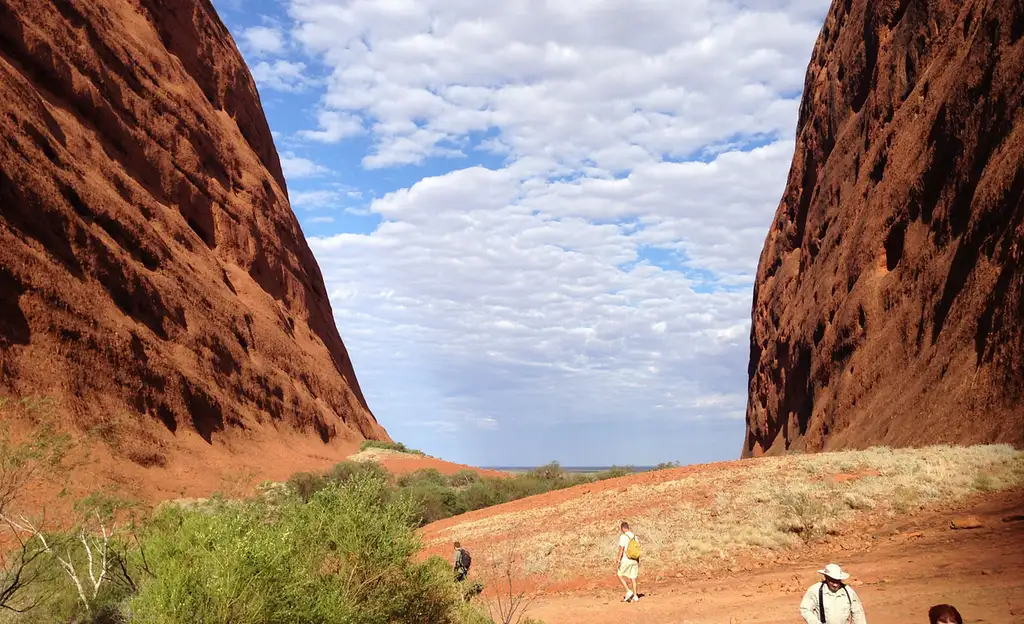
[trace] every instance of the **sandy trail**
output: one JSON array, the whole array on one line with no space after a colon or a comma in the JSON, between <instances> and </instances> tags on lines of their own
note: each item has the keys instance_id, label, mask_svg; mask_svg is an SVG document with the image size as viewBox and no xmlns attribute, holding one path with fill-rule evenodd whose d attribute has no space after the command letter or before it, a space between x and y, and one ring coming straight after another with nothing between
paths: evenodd
<instances>
[{"instance_id":1,"label":"sandy trail","mask_svg":"<svg viewBox=\"0 0 1024 624\"><path fill-rule=\"evenodd\" d=\"M977 514L986 526L976 530L956 531L949 529L950 513L932 513L909 519L897 519L873 533L890 536L879 540L867 535L850 539L836 559L855 576L850 581L863 599L870 624L927 622L927 608L943 601L956 605L968 623L1024 624L1024 520L1004 521L1015 516L1024 516L1024 490L990 495L958 511ZM601 589L540 596L527 614L551 624L799 623L798 605L804 591L818 579L815 571L826 562L798 557L794 563L746 574L716 573L716 578L693 581L676 579L649 582L642 578L640 603L621 604L622 590L613 576L598 581Z\"/></svg>"}]
</instances>

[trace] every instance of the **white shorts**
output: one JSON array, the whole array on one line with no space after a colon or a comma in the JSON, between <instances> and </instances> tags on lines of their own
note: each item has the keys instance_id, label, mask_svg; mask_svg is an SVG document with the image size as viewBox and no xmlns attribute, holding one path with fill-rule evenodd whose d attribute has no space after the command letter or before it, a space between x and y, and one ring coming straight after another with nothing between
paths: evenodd
<instances>
[{"instance_id":1,"label":"white shorts","mask_svg":"<svg viewBox=\"0 0 1024 624\"><path fill-rule=\"evenodd\" d=\"M632 579L636 579L638 575L638 570L639 566L638 561L623 557L620 562L617 574L618 576Z\"/></svg>"}]
</instances>

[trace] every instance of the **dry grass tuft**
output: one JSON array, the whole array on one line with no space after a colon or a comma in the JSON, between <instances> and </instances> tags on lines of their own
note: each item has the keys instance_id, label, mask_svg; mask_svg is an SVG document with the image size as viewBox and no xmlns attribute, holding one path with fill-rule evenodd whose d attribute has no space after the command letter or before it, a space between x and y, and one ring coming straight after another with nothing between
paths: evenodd
<instances>
[{"instance_id":1,"label":"dry grass tuft","mask_svg":"<svg viewBox=\"0 0 1024 624\"><path fill-rule=\"evenodd\" d=\"M112 454L124 457L143 468L156 467L165 467L167 462L166 454L161 450L165 445L155 433L155 425L147 421L149 417L142 415L132 415L124 413L106 413L95 417L90 424L85 425L85 434L86 438L105 445Z\"/></svg>"},{"instance_id":2,"label":"dry grass tuft","mask_svg":"<svg viewBox=\"0 0 1024 624\"><path fill-rule=\"evenodd\" d=\"M643 544L643 565L649 573L717 560L731 560L739 554L756 549L779 550L817 541L838 533L852 521L873 516L894 517L937 502L954 503L976 493L1024 486L1024 453L1006 444L969 447L934 446L920 449L874 449L755 459L722 466L653 485L629 485L629 479L607 482L609 486L552 506L489 516L460 523L439 535L434 543L444 541L455 530L462 541L477 542L482 553L500 547L502 536L515 526L526 532L519 545L534 568L530 571L558 579L607 569L616 552L617 521L627 514Z\"/></svg>"}]
</instances>

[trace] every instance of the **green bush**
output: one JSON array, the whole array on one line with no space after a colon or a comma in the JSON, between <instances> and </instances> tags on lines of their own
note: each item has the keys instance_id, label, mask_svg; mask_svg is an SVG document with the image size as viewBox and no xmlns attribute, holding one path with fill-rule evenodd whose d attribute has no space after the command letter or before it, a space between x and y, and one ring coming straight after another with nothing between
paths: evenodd
<instances>
[{"instance_id":1,"label":"green bush","mask_svg":"<svg viewBox=\"0 0 1024 624\"><path fill-rule=\"evenodd\" d=\"M403 492L409 496L419 510L420 525L451 517L459 507L458 493L453 489L444 485L426 481L422 481L404 489Z\"/></svg>"},{"instance_id":2,"label":"green bush","mask_svg":"<svg viewBox=\"0 0 1024 624\"><path fill-rule=\"evenodd\" d=\"M326 479L320 475L314 473L304 472L293 474L288 483L298 497L307 502L311 499L314 494L324 488L328 483Z\"/></svg>"},{"instance_id":3,"label":"green bush","mask_svg":"<svg viewBox=\"0 0 1024 624\"><path fill-rule=\"evenodd\" d=\"M344 484L355 478L366 477L374 478L386 481L392 481L392 474L385 468L376 462L371 461L367 462L343 461L335 465L332 469L326 476L328 480L338 484Z\"/></svg>"},{"instance_id":4,"label":"green bush","mask_svg":"<svg viewBox=\"0 0 1024 624\"><path fill-rule=\"evenodd\" d=\"M395 497L386 482L365 474L351 478L343 487L333 483L314 493L306 504L294 499L276 508L254 500L241 505L222 505L204 513L168 508L146 528L141 547L153 576L129 603L135 619L154 624L185 622L327 622L374 624L436 622L440 624L459 622L462 600L452 580L448 563L437 556L421 564L412 560L420 545L411 527L418 513L411 497Z\"/></svg>"},{"instance_id":5,"label":"green bush","mask_svg":"<svg viewBox=\"0 0 1024 624\"><path fill-rule=\"evenodd\" d=\"M386 450L390 450L403 453L419 455L425 455L422 451L407 447L402 443L389 442L372 440L366 440L361 443L360 450L363 451L374 448Z\"/></svg>"},{"instance_id":6,"label":"green bush","mask_svg":"<svg viewBox=\"0 0 1024 624\"><path fill-rule=\"evenodd\" d=\"M600 472L595 475L595 480L601 480L620 477L630 475L636 473L635 467L631 466L621 467L617 466L613 466L607 470Z\"/></svg>"},{"instance_id":7,"label":"green bush","mask_svg":"<svg viewBox=\"0 0 1024 624\"><path fill-rule=\"evenodd\" d=\"M566 474L557 461L553 461L548 464L533 469L525 474L528 477L542 480L555 481L564 478Z\"/></svg>"},{"instance_id":8,"label":"green bush","mask_svg":"<svg viewBox=\"0 0 1024 624\"><path fill-rule=\"evenodd\" d=\"M473 470L467 469L463 469L447 478L448 484L455 488L464 487L478 482L482 479L479 473Z\"/></svg>"},{"instance_id":9,"label":"green bush","mask_svg":"<svg viewBox=\"0 0 1024 624\"><path fill-rule=\"evenodd\" d=\"M437 470L432 468L427 469L421 469L411 473L404 475L397 480L397 484L401 487L409 487L424 484L431 484L444 487L449 483L448 479Z\"/></svg>"},{"instance_id":10,"label":"green bush","mask_svg":"<svg viewBox=\"0 0 1024 624\"><path fill-rule=\"evenodd\" d=\"M417 509L415 516L419 526L464 513L552 491L599 480L624 476L635 473L635 467L614 467L592 476L567 472L555 461L522 474L506 477L482 476L474 470L462 470L453 475L445 476L435 469L421 469L393 480L394 486L389 491L394 495L406 495ZM360 462L346 461L338 464L329 472L318 479L313 475L301 472L290 479L290 489L303 501L309 501L313 494L331 484L344 484L355 478L369 477L384 481L392 480L392 474L376 462ZM383 443L370 441L363 444L377 447Z\"/></svg>"}]
</instances>

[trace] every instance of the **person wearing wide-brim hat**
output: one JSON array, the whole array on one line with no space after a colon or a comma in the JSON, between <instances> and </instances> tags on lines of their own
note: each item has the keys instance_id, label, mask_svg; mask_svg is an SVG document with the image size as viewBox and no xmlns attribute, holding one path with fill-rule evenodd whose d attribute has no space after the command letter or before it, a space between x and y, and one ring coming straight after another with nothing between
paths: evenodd
<instances>
[{"instance_id":1,"label":"person wearing wide-brim hat","mask_svg":"<svg viewBox=\"0 0 1024 624\"><path fill-rule=\"evenodd\" d=\"M817 572L824 576L822 581L814 584L808 589L800 603L800 613L806 624L866 624L865 612L859 597L852 587L848 586L844 581L851 576L834 563L830 563Z\"/></svg>"}]
</instances>

